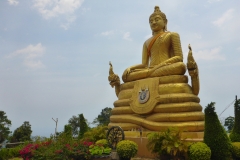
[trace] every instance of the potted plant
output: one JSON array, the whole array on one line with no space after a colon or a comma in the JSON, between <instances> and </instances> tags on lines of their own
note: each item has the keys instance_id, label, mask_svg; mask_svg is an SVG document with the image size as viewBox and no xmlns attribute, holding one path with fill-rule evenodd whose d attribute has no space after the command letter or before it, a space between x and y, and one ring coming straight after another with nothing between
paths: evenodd
<instances>
[{"instance_id":1,"label":"potted plant","mask_svg":"<svg viewBox=\"0 0 240 160\"><path fill-rule=\"evenodd\" d=\"M187 153L188 148L190 144L189 142L185 142L185 141L181 139L181 135L182 131L181 131L176 128L169 128L165 131L156 133L154 132L147 135L148 139L148 143L147 145L148 149L152 151L152 153L158 154L159 155L161 160L167 159L166 160L172 159L175 160L181 160L185 159L184 157Z\"/></svg>"},{"instance_id":2,"label":"potted plant","mask_svg":"<svg viewBox=\"0 0 240 160\"><path fill-rule=\"evenodd\" d=\"M147 135L148 141L147 146L148 150L149 150L153 153L151 154L155 154L162 160L168 160L172 157L167 153L167 151L162 149L162 143L165 137L164 138L164 133L162 132L152 132Z\"/></svg>"},{"instance_id":3,"label":"potted plant","mask_svg":"<svg viewBox=\"0 0 240 160\"><path fill-rule=\"evenodd\" d=\"M116 150L120 159L121 160L129 160L136 155L138 150L138 146L135 142L128 140L124 140L120 141L117 145Z\"/></svg>"}]
</instances>

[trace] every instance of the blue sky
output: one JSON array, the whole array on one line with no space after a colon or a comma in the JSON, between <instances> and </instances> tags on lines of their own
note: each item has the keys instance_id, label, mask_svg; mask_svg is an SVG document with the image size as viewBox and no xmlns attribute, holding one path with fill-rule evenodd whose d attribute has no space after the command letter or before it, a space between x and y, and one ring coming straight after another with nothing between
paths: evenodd
<instances>
[{"instance_id":1,"label":"blue sky","mask_svg":"<svg viewBox=\"0 0 240 160\"><path fill-rule=\"evenodd\" d=\"M90 123L106 107L113 107L113 103L117 98L114 91L108 83L109 60L113 65L115 74L121 75L128 66L141 63L141 52L144 41L151 36L151 32L148 21L150 15L157 4L166 15L168 20L168 30L180 33L180 35L185 64L187 59L188 45L190 43L200 71L200 82L201 86L199 95L203 109L209 102L216 102L216 110L219 115L234 99L236 94L240 99L240 37L238 33L240 29L240 10L237 8L240 4L239 0L204 0L200 1L186 0L173 0L169 1L157 0L134 0L130 1L126 0L116 1L109 0L97 1L90 0L86 1L82 0L0 0L0 106L0 110L5 111L8 117L12 122L12 131L18 127L25 121L29 121L32 126L33 135L48 136L55 131L55 123L51 118L58 119L58 131L62 131L64 126L72 116L82 113ZM232 106L221 115L221 118L234 115Z\"/></svg>"}]
</instances>

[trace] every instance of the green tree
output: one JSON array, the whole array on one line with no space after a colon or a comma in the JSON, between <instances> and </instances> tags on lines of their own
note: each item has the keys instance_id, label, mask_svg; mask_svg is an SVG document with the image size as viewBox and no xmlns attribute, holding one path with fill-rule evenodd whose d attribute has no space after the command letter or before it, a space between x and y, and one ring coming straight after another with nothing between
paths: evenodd
<instances>
[{"instance_id":1,"label":"green tree","mask_svg":"<svg viewBox=\"0 0 240 160\"><path fill-rule=\"evenodd\" d=\"M232 148L230 140L226 132L221 124L215 111L215 106L214 108L215 102L210 102L212 103L208 104L204 111L205 113L205 122L204 139L204 143L206 143L211 150L211 159L216 160L229 160L231 157L231 150Z\"/></svg>"},{"instance_id":2,"label":"green tree","mask_svg":"<svg viewBox=\"0 0 240 160\"><path fill-rule=\"evenodd\" d=\"M232 142L240 142L240 99L237 100L237 98L234 105L235 117L235 121L233 129L230 135L230 138Z\"/></svg>"},{"instance_id":3,"label":"green tree","mask_svg":"<svg viewBox=\"0 0 240 160\"><path fill-rule=\"evenodd\" d=\"M71 116L73 117L68 120L68 124L71 126L72 130L72 132L73 136L77 136L79 134L80 128L80 121L79 117L75 116Z\"/></svg>"},{"instance_id":4,"label":"green tree","mask_svg":"<svg viewBox=\"0 0 240 160\"><path fill-rule=\"evenodd\" d=\"M79 114L80 125L80 129L78 137L81 138L83 138L84 133L88 130L88 126L84 117L83 114Z\"/></svg>"},{"instance_id":5,"label":"green tree","mask_svg":"<svg viewBox=\"0 0 240 160\"><path fill-rule=\"evenodd\" d=\"M64 126L64 130L63 135L64 133L66 137L72 138L72 129L71 125L66 125Z\"/></svg>"},{"instance_id":6,"label":"green tree","mask_svg":"<svg viewBox=\"0 0 240 160\"><path fill-rule=\"evenodd\" d=\"M12 137L12 142L19 142L30 141L31 139L31 134L32 132L30 123L27 121L25 121L22 125L15 130Z\"/></svg>"},{"instance_id":7,"label":"green tree","mask_svg":"<svg viewBox=\"0 0 240 160\"><path fill-rule=\"evenodd\" d=\"M97 124L97 126L102 126L100 125L106 126L110 123L110 119L112 108L107 107L103 109L102 109L101 113L94 119L93 124Z\"/></svg>"},{"instance_id":8,"label":"green tree","mask_svg":"<svg viewBox=\"0 0 240 160\"><path fill-rule=\"evenodd\" d=\"M11 122L7 117L5 112L4 111L0 111L0 143L1 143L8 138L8 137L11 132L9 128L11 126Z\"/></svg>"},{"instance_id":9,"label":"green tree","mask_svg":"<svg viewBox=\"0 0 240 160\"><path fill-rule=\"evenodd\" d=\"M92 128L88 130L88 131L84 133L84 140L89 140L87 141L95 142L102 139L106 139L106 132L108 128L107 126L99 126Z\"/></svg>"},{"instance_id":10,"label":"green tree","mask_svg":"<svg viewBox=\"0 0 240 160\"><path fill-rule=\"evenodd\" d=\"M230 116L226 118L225 121L224 126L226 126L228 130L228 132L231 132L234 126L234 117Z\"/></svg>"},{"instance_id":11,"label":"green tree","mask_svg":"<svg viewBox=\"0 0 240 160\"><path fill-rule=\"evenodd\" d=\"M80 129L80 117L78 116L72 116L68 121L68 125L70 125L72 129L72 136L74 137L78 136ZM86 118L85 121L87 125L88 129L90 129L90 124L87 120Z\"/></svg>"}]
</instances>

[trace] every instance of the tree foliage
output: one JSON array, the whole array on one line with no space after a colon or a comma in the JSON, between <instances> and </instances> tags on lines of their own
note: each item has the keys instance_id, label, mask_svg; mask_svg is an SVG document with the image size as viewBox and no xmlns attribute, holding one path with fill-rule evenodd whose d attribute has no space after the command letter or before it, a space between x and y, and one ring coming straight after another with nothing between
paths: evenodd
<instances>
[{"instance_id":1,"label":"tree foliage","mask_svg":"<svg viewBox=\"0 0 240 160\"><path fill-rule=\"evenodd\" d=\"M233 129L230 135L230 138L232 142L240 142L240 99L239 99L237 100L236 100L234 105L235 117L235 121Z\"/></svg>"},{"instance_id":2,"label":"tree foliage","mask_svg":"<svg viewBox=\"0 0 240 160\"><path fill-rule=\"evenodd\" d=\"M12 139L11 141L14 142L19 142L30 141L31 139L31 134L32 132L30 123L27 121L25 121L22 125L15 130L13 134Z\"/></svg>"},{"instance_id":3,"label":"tree foliage","mask_svg":"<svg viewBox=\"0 0 240 160\"><path fill-rule=\"evenodd\" d=\"M77 137L82 138L84 134L88 129L88 126L84 117L83 114L79 114L80 125L80 129L79 136Z\"/></svg>"},{"instance_id":4,"label":"tree foliage","mask_svg":"<svg viewBox=\"0 0 240 160\"><path fill-rule=\"evenodd\" d=\"M8 138L8 137L11 132L9 128L11 126L11 122L7 117L5 112L4 111L0 111L0 143L4 141L4 140Z\"/></svg>"},{"instance_id":5,"label":"tree foliage","mask_svg":"<svg viewBox=\"0 0 240 160\"><path fill-rule=\"evenodd\" d=\"M79 135L80 129L80 115L76 116L72 116L68 121L68 125L70 125L72 129L72 136L75 137ZM86 120L88 119L85 119L86 125L87 123L87 128L90 129L90 123Z\"/></svg>"},{"instance_id":6,"label":"tree foliage","mask_svg":"<svg viewBox=\"0 0 240 160\"><path fill-rule=\"evenodd\" d=\"M228 130L228 132L231 132L234 126L234 117L230 116L226 118L225 121L224 126L226 126Z\"/></svg>"},{"instance_id":7,"label":"tree foliage","mask_svg":"<svg viewBox=\"0 0 240 160\"><path fill-rule=\"evenodd\" d=\"M106 139L106 132L108 128L107 126L99 126L94 128L93 128L84 133L84 135L83 139L86 140L93 142L95 142L102 139Z\"/></svg>"},{"instance_id":8,"label":"tree foliage","mask_svg":"<svg viewBox=\"0 0 240 160\"><path fill-rule=\"evenodd\" d=\"M72 127L69 125L65 125L64 128L64 132L63 133L70 137L72 137Z\"/></svg>"},{"instance_id":9,"label":"tree foliage","mask_svg":"<svg viewBox=\"0 0 240 160\"><path fill-rule=\"evenodd\" d=\"M68 123L71 127L72 128L72 132L73 136L77 136L79 134L80 128L80 123L79 116L71 116L73 117L69 119Z\"/></svg>"},{"instance_id":10,"label":"tree foliage","mask_svg":"<svg viewBox=\"0 0 240 160\"><path fill-rule=\"evenodd\" d=\"M215 102L210 102L212 103L208 104L204 111L205 113L205 122L204 139L204 143L205 143L210 147L211 151L211 159L218 160L227 160L231 158L231 150L232 148L230 140L227 135L222 125L221 125L217 115L215 111L215 106L214 108Z\"/></svg>"},{"instance_id":11,"label":"tree foliage","mask_svg":"<svg viewBox=\"0 0 240 160\"><path fill-rule=\"evenodd\" d=\"M107 107L103 109L102 109L101 113L94 119L93 124L97 124L97 126L102 126L100 125L106 126L110 123L110 119L112 108Z\"/></svg>"}]
</instances>

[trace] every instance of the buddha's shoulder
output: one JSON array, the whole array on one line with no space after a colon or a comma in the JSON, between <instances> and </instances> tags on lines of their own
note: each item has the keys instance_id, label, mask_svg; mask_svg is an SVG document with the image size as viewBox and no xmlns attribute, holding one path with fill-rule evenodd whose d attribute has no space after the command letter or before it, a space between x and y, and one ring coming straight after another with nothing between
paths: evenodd
<instances>
[{"instance_id":1,"label":"buddha's shoulder","mask_svg":"<svg viewBox=\"0 0 240 160\"><path fill-rule=\"evenodd\" d=\"M175 37L175 36L179 37L179 34L176 32L166 32L166 36Z\"/></svg>"},{"instance_id":2,"label":"buddha's shoulder","mask_svg":"<svg viewBox=\"0 0 240 160\"><path fill-rule=\"evenodd\" d=\"M159 37L157 38L164 37L179 37L179 34L176 32L172 32L168 31L166 32ZM145 44L148 44L153 40L155 36L153 36L151 37L145 41Z\"/></svg>"}]
</instances>

